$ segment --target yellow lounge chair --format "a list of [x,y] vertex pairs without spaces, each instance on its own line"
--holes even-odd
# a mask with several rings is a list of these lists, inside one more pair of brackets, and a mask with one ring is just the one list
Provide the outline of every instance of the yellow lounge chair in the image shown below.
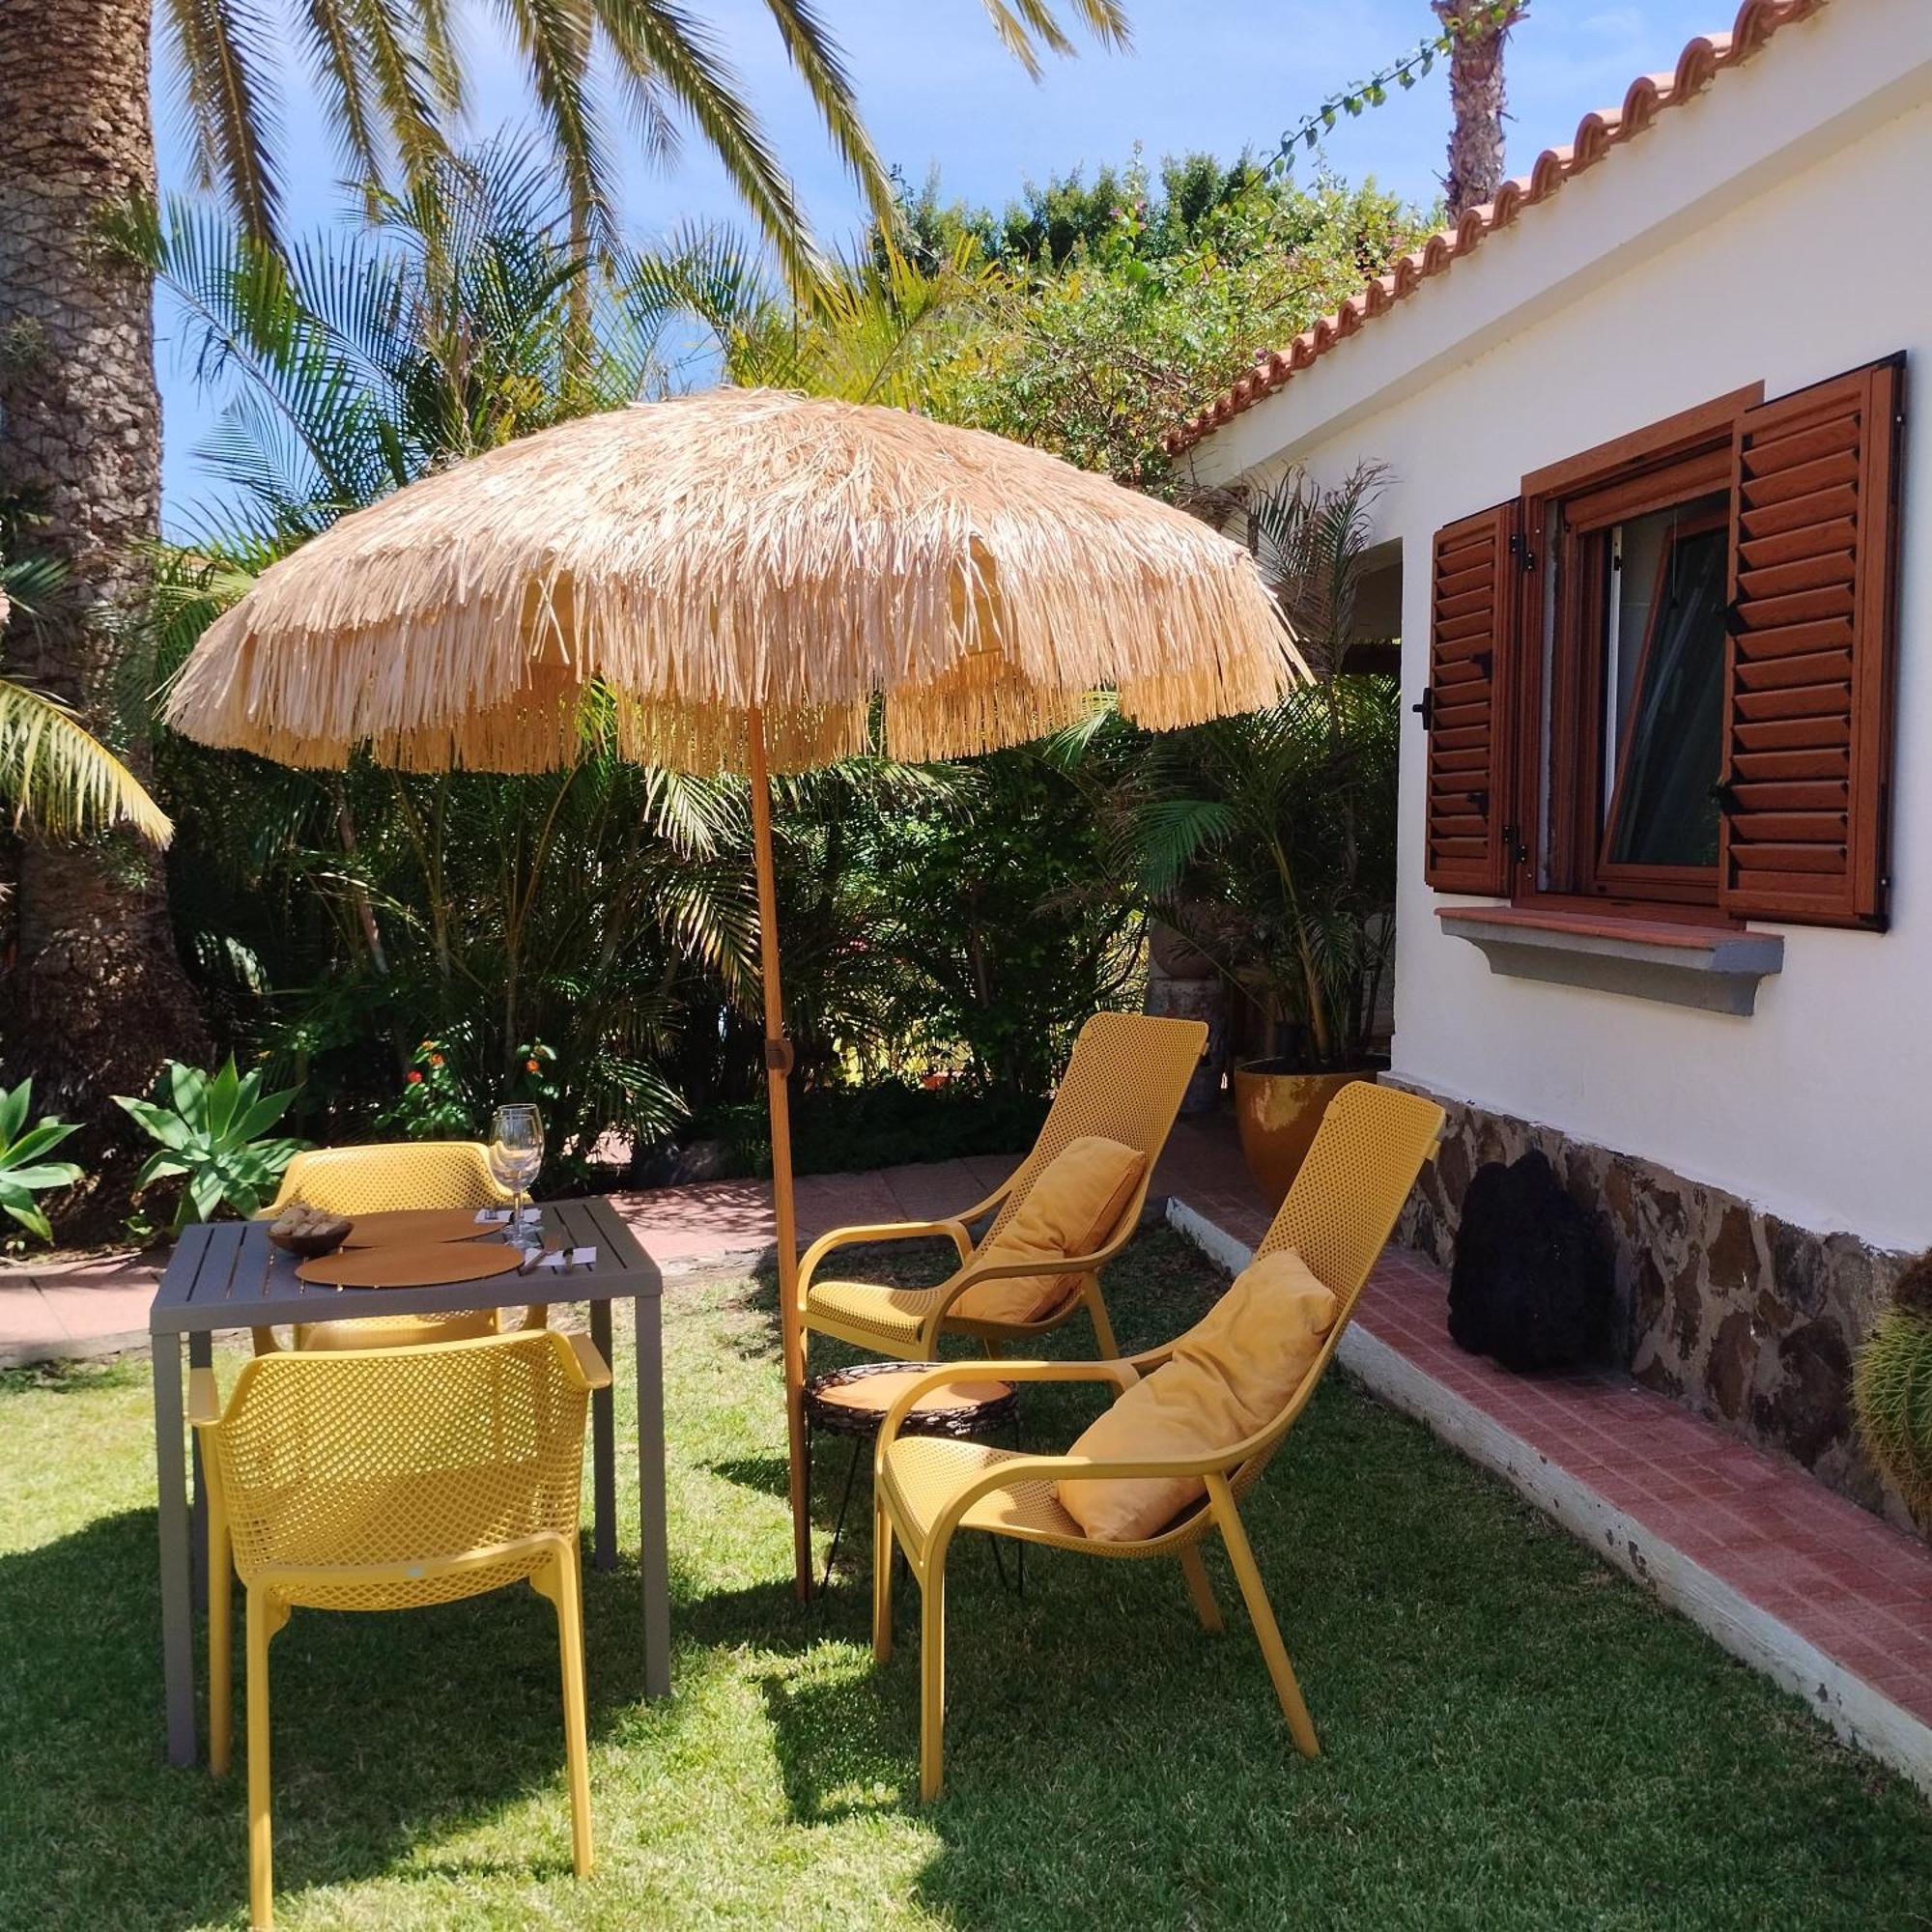
[[246,1591],[246,1699],[251,1925],[263,1932],[272,1923],[268,1647],[295,1606],[355,1611],[439,1605],[526,1579],[557,1608],[575,1871],[587,1876],[592,1860],[578,1534],[583,1431],[589,1390],[610,1385],[610,1371],[586,1337],[541,1329],[472,1341],[368,1351],[259,1355],[243,1365],[224,1411],[211,1368],[192,1372],[190,1415],[210,1476],[210,1716],[212,1770],[225,1775],[231,1756],[231,1578],[238,1574]]
[[[1207,1040],[1207,1028],[1198,1021],[1109,1012],[1094,1015],[1084,1025],[1035,1147],[1011,1176],[987,1198],[945,1220],[846,1227],[827,1233],[810,1245],[800,1266],[796,1293],[807,1348],[812,1331],[828,1334],[877,1354],[909,1360],[934,1360],[942,1334],[966,1334],[989,1343],[1021,1344],[1065,1322],[1084,1306],[1092,1319],[1101,1355],[1117,1353],[1097,1271],[1121,1252],[1136,1229],[1155,1167]],[[1050,1269],[1037,1262],[974,1265],[1019,1210],[1042,1170],[1073,1141],[1098,1135],[1142,1151],[1146,1159],[1140,1181],[1105,1237],[1091,1253],[1066,1257]],[[952,1239],[961,1267],[944,1283],[931,1289],[904,1290],[848,1281],[815,1282],[816,1272],[832,1251],[849,1244],[938,1236]],[[974,1321],[950,1313],[957,1299],[978,1283],[1058,1271],[1081,1276],[1079,1287],[1038,1320],[1023,1324]],[[976,1244],[968,1225],[994,1213],[984,1237]]]
[[[513,1197],[494,1180],[484,1145],[475,1142],[423,1141],[317,1149],[296,1154],[285,1171],[276,1197],[258,1218],[272,1219],[283,1208],[298,1202],[329,1213],[353,1216],[407,1209],[454,1209],[508,1207]],[[375,1317],[368,1320],[297,1326],[294,1337],[297,1349],[351,1350],[407,1346],[477,1337],[498,1332],[497,1310],[424,1316]],[[257,1352],[269,1352],[274,1346],[271,1330],[255,1331]],[[533,1306],[525,1325],[541,1326],[547,1311]]]
[[[1312,1757],[1318,1744],[1236,1504],[1263,1472],[1321,1378],[1423,1163],[1434,1155],[1445,1116],[1432,1101],[1397,1090],[1354,1082],[1331,1102],[1300,1173],[1260,1245],[1258,1256],[1292,1248],[1337,1298],[1337,1314],[1312,1367],[1285,1406],[1261,1430],[1209,1455],[1185,1460],[1117,1462],[1018,1453],[970,1442],[897,1434],[919,1397],[954,1379],[1110,1381],[1122,1389],[1168,1359],[1177,1343],[1123,1360],[1084,1363],[976,1362],[936,1367],[906,1387],[881,1426],[875,1457],[874,1656],[882,1663],[893,1652],[892,1587],[895,1544],[903,1549],[923,1593],[921,1799],[933,1799],[941,1788],[945,1690],[945,1563],[956,1530],[977,1530],[1110,1558],[1178,1556],[1199,1619],[1210,1634],[1223,1628],[1199,1547],[1212,1529],[1221,1533],[1294,1744]],[[1130,1543],[1091,1540],[1056,1498],[1057,1481],[1182,1475],[1204,1478],[1208,1494],[1154,1537]]]

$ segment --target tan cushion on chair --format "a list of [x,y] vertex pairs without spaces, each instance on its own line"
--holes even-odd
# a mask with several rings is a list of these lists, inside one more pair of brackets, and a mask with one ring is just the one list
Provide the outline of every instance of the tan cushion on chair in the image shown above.
[[[1090,1253],[1111,1234],[1138,1184],[1147,1163],[1144,1152],[1101,1136],[1085,1136],[1075,1139],[1040,1172],[1022,1205],[1000,1235],[974,1257],[974,1264],[1008,1264],[1028,1261],[1049,1262]],[[954,1304],[952,1313],[977,1321],[1018,1323],[1044,1318],[1078,1288],[1079,1276],[1063,1270],[978,1283]]]
[[[1254,1263],[1239,1275],[1208,1315],[1178,1343],[1169,1361],[1124,1392],[1072,1445],[1071,1454],[1111,1461],[1177,1459],[1216,1454],[1254,1434],[1279,1414],[1304,1380],[1336,1319],[1337,1298],[1293,1251],[1279,1251]],[[1061,1481],[1056,1487],[1059,1502],[1094,1540],[1137,1541],[1152,1536],[1207,1491],[1201,1476]]]

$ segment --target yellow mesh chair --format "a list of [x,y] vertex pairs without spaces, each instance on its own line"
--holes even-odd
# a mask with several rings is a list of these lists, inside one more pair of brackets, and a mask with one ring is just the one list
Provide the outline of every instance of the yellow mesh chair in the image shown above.
[[[1122,1251],[1137,1227],[1153,1174],[1186,1089],[1207,1043],[1207,1028],[1199,1021],[1109,1012],[1094,1015],[1083,1027],[1036,1145],[1014,1173],[987,1198],[941,1221],[847,1227],[830,1232],[811,1243],[800,1265],[797,1290],[804,1331],[829,1334],[872,1352],[902,1359],[934,1360],[942,1333],[969,1335],[987,1343],[1016,1344],[1059,1326],[1084,1306],[1092,1319],[1101,1355],[1117,1353],[1097,1271]],[[1100,1135],[1142,1151],[1147,1157],[1139,1184],[1106,1237],[1089,1254],[1065,1258],[1052,1271],[1080,1276],[1079,1286],[1040,1319],[1025,1324],[975,1321],[949,1312],[960,1296],[979,1282],[1046,1273],[1039,1262],[975,1265],[975,1260],[1016,1215],[1040,1174],[1075,1138]],[[961,1266],[947,1282],[927,1290],[903,1290],[847,1281],[816,1282],[816,1271],[834,1250],[849,1244],[944,1235],[952,1239]],[[996,1218],[977,1245],[967,1226],[990,1213]]]
[[[353,1216],[406,1209],[508,1207],[513,1196],[498,1185],[490,1170],[486,1149],[481,1143],[449,1141],[376,1144],[309,1151],[296,1154],[285,1171],[276,1197],[260,1218],[271,1218],[284,1208],[298,1202],[329,1213]],[[328,1350],[408,1346],[497,1333],[499,1322],[495,1309],[425,1316],[376,1317],[361,1321],[298,1325],[294,1337],[298,1349]],[[273,1347],[271,1332],[263,1329],[254,1336],[259,1352]],[[542,1325],[544,1310],[532,1308],[527,1325]]]
[[353,1215],[412,1208],[506,1207],[512,1198],[491,1175],[486,1148],[478,1142],[422,1141],[312,1150],[297,1153],[285,1171],[270,1214],[298,1202],[327,1212]]
[[190,1412],[209,1476],[211,1765],[220,1775],[231,1762],[231,1578],[238,1574],[246,1591],[246,1694],[251,1924],[272,1924],[268,1646],[295,1607],[381,1611],[445,1603],[526,1579],[556,1606],[576,1872],[587,1876],[592,1861],[578,1533],[583,1432],[589,1390],[610,1385],[610,1371],[586,1337],[537,1329],[458,1343],[362,1351],[259,1355],[244,1364],[223,1411],[212,1369],[193,1371]]
[[[1338,1299],[1337,1317],[1313,1366],[1281,1412],[1250,1436],[1195,1459],[1132,1462],[1022,1454],[969,1442],[897,1434],[920,1396],[955,1378],[1109,1381],[1122,1389],[1168,1359],[1178,1343],[1122,1360],[1087,1363],[982,1362],[937,1367],[907,1386],[882,1424],[875,1458],[874,1655],[882,1662],[892,1655],[893,1549],[902,1548],[922,1592],[922,1799],[936,1797],[941,1785],[945,1687],[944,1565],[955,1531],[976,1530],[1109,1558],[1178,1557],[1199,1620],[1210,1634],[1223,1628],[1199,1547],[1213,1529],[1222,1536],[1293,1739],[1304,1755],[1317,1754],[1317,1740],[1236,1505],[1263,1472],[1319,1384],[1418,1174],[1435,1151],[1444,1120],[1442,1109],[1421,1096],[1359,1082],[1346,1087],[1329,1107],[1303,1166],[1257,1253],[1293,1249]],[[1116,1542],[1091,1540],[1054,1495],[1058,1480],[1200,1475],[1208,1494],[1151,1539]]]

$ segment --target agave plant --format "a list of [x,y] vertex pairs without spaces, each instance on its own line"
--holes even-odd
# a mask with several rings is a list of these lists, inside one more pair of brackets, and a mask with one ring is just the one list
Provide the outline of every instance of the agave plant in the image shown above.
[[177,1233],[191,1219],[210,1219],[223,1205],[244,1217],[254,1214],[272,1192],[292,1157],[307,1144],[297,1139],[266,1137],[296,1097],[296,1088],[264,1094],[261,1068],[239,1074],[233,1054],[214,1074],[169,1060],[165,1071],[168,1105],[118,1094],[114,1099],[160,1145],[135,1177],[136,1193],[156,1179],[180,1175],[185,1181],[171,1229]]
[[52,1241],[52,1228],[34,1199],[35,1194],[75,1184],[82,1177],[82,1169],[72,1162],[48,1160],[43,1157],[74,1132],[78,1126],[46,1116],[28,1128],[27,1122],[31,1112],[32,1081],[24,1080],[10,1093],[0,1093],[0,1208],[24,1229],[45,1241]]

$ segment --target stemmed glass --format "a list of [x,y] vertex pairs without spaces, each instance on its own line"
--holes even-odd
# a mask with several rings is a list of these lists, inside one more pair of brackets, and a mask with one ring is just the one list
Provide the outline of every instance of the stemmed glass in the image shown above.
[[513,1193],[509,1237],[511,1244],[526,1248],[542,1244],[538,1229],[524,1227],[523,1212],[527,1188],[540,1170],[543,1151],[542,1122],[536,1106],[521,1103],[499,1106],[494,1112],[487,1152],[490,1169],[498,1185]]

